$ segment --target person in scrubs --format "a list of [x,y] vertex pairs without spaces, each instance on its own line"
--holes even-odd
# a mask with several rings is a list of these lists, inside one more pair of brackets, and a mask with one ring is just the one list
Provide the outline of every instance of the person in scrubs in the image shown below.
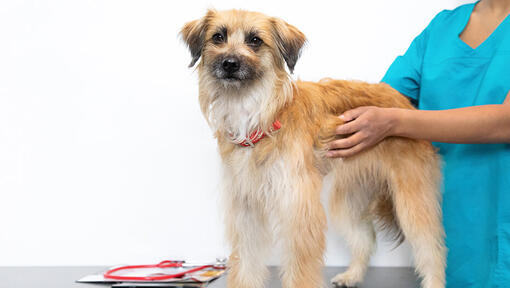
[[446,243],[448,250],[446,274],[448,288],[510,287],[510,66],[510,0],[482,0],[475,3],[463,5],[453,10],[442,11],[435,17],[421,34],[416,37],[404,55],[397,57],[382,80],[409,98],[420,110],[411,110],[395,108],[361,107],[346,112],[340,116],[346,123],[337,127],[337,134],[353,134],[342,139],[330,142],[328,157],[349,157],[374,145],[388,136],[399,136],[432,141],[443,159],[443,220],[446,233]]

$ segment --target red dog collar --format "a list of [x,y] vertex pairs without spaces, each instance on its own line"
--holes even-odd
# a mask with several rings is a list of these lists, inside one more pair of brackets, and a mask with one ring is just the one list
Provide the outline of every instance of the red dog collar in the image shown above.
[[[266,136],[268,136],[263,132],[258,129],[257,130],[251,133],[248,139],[246,139],[242,142],[238,144],[245,147],[254,147],[254,145]],[[269,132],[273,132],[278,130],[281,128],[281,124],[277,119],[274,123],[273,121],[272,127]]]

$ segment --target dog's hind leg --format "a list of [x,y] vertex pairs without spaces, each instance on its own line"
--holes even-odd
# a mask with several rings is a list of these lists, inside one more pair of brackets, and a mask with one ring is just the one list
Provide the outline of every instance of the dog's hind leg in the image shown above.
[[391,181],[391,187],[393,195],[395,211],[400,227],[406,238],[411,244],[414,256],[416,270],[422,279],[422,288],[445,288],[445,264],[446,250],[443,239],[444,235],[441,218],[441,211],[438,198],[438,177],[435,176],[434,169],[428,170],[423,169],[414,165],[411,169],[395,169]]
[[331,279],[331,283],[339,287],[354,287],[363,280],[369,261],[375,247],[375,233],[372,219],[365,214],[367,207],[368,195],[357,185],[345,187],[345,183],[338,184],[332,192],[329,203],[329,209],[332,224],[341,234],[351,252],[351,261],[348,269],[344,272],[337,275]]

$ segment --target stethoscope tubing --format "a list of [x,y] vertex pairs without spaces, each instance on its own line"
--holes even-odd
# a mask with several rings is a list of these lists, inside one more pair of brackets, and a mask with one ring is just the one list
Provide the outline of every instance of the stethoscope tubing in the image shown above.
[[173,274],[168,274],[157,276],[127,276],[113,275],[113,273],[123,270],[137,269],[152,268],[178,268],[187,266],[191,266],[188,264],[186,264],[182,261],[176,261],[166,260],[157,264],[141,265],[130,265],[113,268],[105,272],[103,275],[104,278],[118,280],[145,281],[150,281],[165,280],[182,277],[186,274],[191,273],[213,267],[220,269],[226,269],[223,267],[216,266],[212,264],[202,265],[188,270]]

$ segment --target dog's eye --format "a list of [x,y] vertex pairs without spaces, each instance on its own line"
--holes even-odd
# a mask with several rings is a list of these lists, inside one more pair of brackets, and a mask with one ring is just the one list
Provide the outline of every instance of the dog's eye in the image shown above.
[[261,39],[258,37],[254,36],[249,39],[249,44],[257,47],[261,45],[263,43],[262,39]]
[[224,36],[222,34],[218,33],[217,33],[212,36],[212,38],[213,42],[217,44],[223,43],[224,41]]

